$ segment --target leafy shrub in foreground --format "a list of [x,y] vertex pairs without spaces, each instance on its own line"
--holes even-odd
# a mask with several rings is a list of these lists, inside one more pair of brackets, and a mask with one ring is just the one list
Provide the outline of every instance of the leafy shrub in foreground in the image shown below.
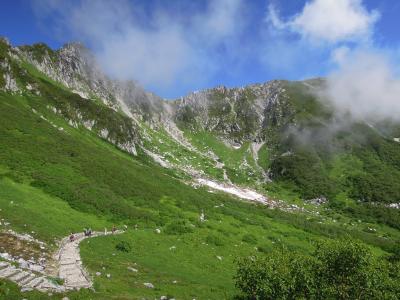
[[287,252],[281,252],[275,251],[265,258],[256,257],[252,257],[241,260],[238,263],[239,267],[236,276],[236,285],[248,299],[269,299],[310,298],[315,289],[314,279],[311,275],[311,269],[314,263],[310,262],[311,259],[304,256]]
[[320,243],[311,257],[286,250],[275,250],[262,257],[249,257],[239,260],[237,273],[235,277],[237,286],[241,291],[246,299],[396,299],[400,291],[399,287],[400,279],[400,269],[398,263],[391,264],[383,260],[378,262],[367,247],[357,242],[349,240],[340,240]]

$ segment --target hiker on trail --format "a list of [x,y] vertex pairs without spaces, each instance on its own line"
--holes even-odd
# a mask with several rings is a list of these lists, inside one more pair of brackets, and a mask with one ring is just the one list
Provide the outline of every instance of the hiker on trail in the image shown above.
[[92,232],[93,231],[89,228],[86,229],[85,227],[84,232],[85,237],[90,237]]
[[116,229],[115,225],[113,225],[112,229],[112,233],[113,235],[116,231]]
[[73,242],[75,238],[74,234],[72,232],[69,237],[70,242]]

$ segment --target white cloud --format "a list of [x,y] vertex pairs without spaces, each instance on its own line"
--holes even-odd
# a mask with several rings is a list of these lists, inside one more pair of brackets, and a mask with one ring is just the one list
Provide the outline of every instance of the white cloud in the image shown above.
[[276,28],[282,30],[286,30],[300,34],[304,38],[308,39],[314,42],[322,42],[335,43],[347,41],[356,41],[368,39],[372,33],[373,26],[379,17],[378,11],[368,11],[363,5],[361,0],[311,0],[305,4],[302,12],[291,17],[286,22],[281,19],[272,5],[269,8],[267,19]]
[[349,47],[345,46],[340,46],[332,51],[331,55],[331,59],[334,63],[339,64],[339,65],[344,63],[351,50]]
[[107,72],[113,76],[125,79],[135,79],[145,85],[164,87],[170,86],[178,82],[203,80],[215,71],[215,66],[212,62],[213,58],[209,56],[210,49],[217,46],[238,31],[239,22],[243,0],[223,0],[209,1],[204,11],[191,13],[190,19],[181,12],[159,4],[152,8],[151,12],[147,12],[136,2],[131,2],[124,0],[115,1],[97,0],[80,0],[72,3],[58,0],[38,0],[33,2],[35,10],[40,18],[57,15],[55,23],[62,35],[62,40],[67,35],[88,45],[95,51],[100,62]]
[[231,36],[236,33],[240,26],[238,26],[242,21],[241,17],[241,12],[243,8],[243,4],[242,0],[219,0],[217,1],[211,1],[209,5],[208,11],[206,15],[202,15],[198,16],[197,23],[197,30],[203,32],[207,37],[207,39],[211,39],[215,42],[219,39]]
[[341,58],[340,67],[327,78],[327,87],[324,92],[323,96],[329,99],[336,108],[338,112],[345,114],[349,113],[355,120],[379,121],[387,119],[391,119],[396,121],[400,121],[400,79],[393,70],[391,61],[385,54],[375,51],[358,50]]

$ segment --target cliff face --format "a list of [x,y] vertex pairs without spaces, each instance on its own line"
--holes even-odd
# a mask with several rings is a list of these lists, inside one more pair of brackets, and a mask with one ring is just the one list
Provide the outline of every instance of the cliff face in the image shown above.
[[210,131],[214,132],[233,143],[241,143],[245,141],[261,141],[266,139],[265,130],[271,126],[279,125],[285,112],[284,110],[285,92],[284,86],[285,82],[281,81],[273,81],[265,83],[252,85],[240,88],[233,88],[219,87],[191,94],[183,98],[176,103],[177,108],[175,116],[176,120],[181,124],[190,128]]

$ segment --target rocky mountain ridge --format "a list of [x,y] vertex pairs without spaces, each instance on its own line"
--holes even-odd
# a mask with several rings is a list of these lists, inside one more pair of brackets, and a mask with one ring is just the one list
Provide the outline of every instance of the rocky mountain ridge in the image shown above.
[[[264,130],[271,122],[276,123],[282,113],[279,109],[281,100],[284,96],[283,82],[275,81],[238,88],[217,87],[190,94],[175,101],[166,101],[159,97],[146,91],[135,82],[129,81],[112,80],[103,72],[94,55],[86,48],[82,44],[74,43],[67,44],[58,50],[53,50],[44,44],[37,44],[29,46],[12,47],[4,38],[2,42],[3,65],[2,71],[5,82],[3,89],[12,92],[22,91],[40,95],[44,92],[39,83],[33,82],[27,79],[23,84],[20,80],[21,76],[19,72],[26,73],[25,68],[31,66],[52,80],[76,94],[82,99],[95,101],[99,102],[115,111],[119,111],[132,120],[132,129],[125,129],[128,133],[128,138],[123,141],[116,141],[115,135],[110,128],[98,128],[98,135],[106,139],[124,149],[130,149],[128,153],[136,153],[135,146],[142,146],[142,139],[137,138],[140,134],[139,123],[143,122],[152,128],[162,128],[179,144],[194,151],[194,146],[183,137],[182,129],[213,132],[230,147],[238,147],[245,141],[261,143],[266,139]],[[76,117],[67,114],[68,122],[75,125],[79,123],[91,131],[99,121],[85,116],[85,112],[77,110],[72,114]],[[54,107],[55,111],[62,113],[62,109]],[[120,128],[126,127],[120,124]]]
[[[330,128],[338,121],[331,106],[317,98],[315,92],[324,85],[323,79],[294,82],[278,80],[236,88],[229,88],[221,86],[192,93],[173,101],[167,101],[146,91],[135,82],[110,79],[102,70],[92,53],[81,44],[68,44],[58,50],[53,50],[43,44],[28,46],[12,47],[4,38],[0,43],[0,89],[9,93],[25,95],[38,100],[35,109],[41,118],[50,122],[52,113],[62,116],[70,126],[87,129],[119,148],[133,155],[142,154],[149,157],[161,165],[178,171],[195,178],[205,178],[226,183],[258,188],[263,187],[271,179],[275,182],[283,182],[306,200],[321,197],[331,198],[338,193],[341,183],[351,187],[351,197],[376,202],[378,198],[384,198],[386,203],[392,203],[393,194],[400,195],[400,172],[397,161],[398,138],[400,131],[398,124],[385,124],[387,133],[382,134],[380,129],[364,122],[348,122],[338,129]],[[344,163],[341,171],[348,175],[345,180],[339,179],[335,169],[338,161],[349,159],[362,162],[357,165],[357,174],[365,174],[362,179],[351,170],[347,170]],[[380,182],[389,182],[384,196],[364,191]]]
[[184,123],[193,129],[210,131],[219,133],[223,137],[235,144],[240,144],[244,141],[249,141],[260,142],[265,140],[265,135],[264,130],[271,125],[276,125],[279,121],[285,112],[281,109],[282,105],[285,100],[285,90],[283,81],[271,81],[260,84],[256,84],[238,88],[229,88],[222,86],[190,94],[180,99],[177,103],[177,108],[175,117],[178,122]]
[[[70,43],[55,51],[44,44],[37,44],[30,46],[13,47],[3,39],[3,47],[10,57],[28,62],[53,80],[61,84],[86,99],[96,99],[115,110],[121,110],[128,116],[140,121],[144,121],[154,126],[161,126],[166,120],[186,125],[198,129],[218,132],[229,140],[260,140],[265,137],[260,130],[271,122],[276,122],[282,112],[277,111],[280,96],[285,92],[281,81],[275,81],[238,88],[227,88],[222,86],[190,94],[174,101],[166,101],[159,97],[146,91],[138,84],[132,81],[112,80],[104,73],[91,52],[80,43]],[[19,86],[9,65],[3,62],[3,76],[6,83],[4,90],[16,91],[20,89],[35,89],[31,86],[23,87]]]
[[71,89],[85,99],[97,98],[112,108],[117,109],[121,109],[128,115],[135,115],[136,118],[150,120],[154,115],[162,112],[163,102],[161,98],[151,93],[147,92],[139,85],[133,81],[112,80],[103,72],[95,57],[91,51],[79,43],[68,43],[58,50],[54,51],[43,44],[39,44],[31,46],[24,46],[16,48],[24,59],[32,64],[49,77]]

